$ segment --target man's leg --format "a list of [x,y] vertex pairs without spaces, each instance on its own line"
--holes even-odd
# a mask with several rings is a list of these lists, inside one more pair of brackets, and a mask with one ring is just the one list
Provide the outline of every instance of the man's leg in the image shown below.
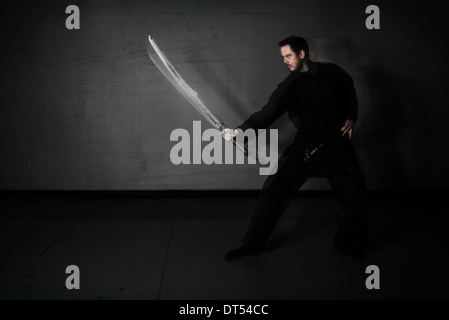
[[244,244],[241,248],[229,252],[225,257],[229,260],[235,259],[245,255],[250,255],[259,253],[264,247],[282,214],[290,202],[295,192],[301,187],[311,174],[313,167],[306,165],[303,159],[303,155],[302,148],[295,146],[290,146],[280,158],[278,164],[278,171],[273,175],[269,176],[265,182],[260,194],[256,208],[251,220],[249,227],[243,242]]
[[336,152],[329,155],[334,159],[326,164],[330,164],[331,172],[328,176],[328,180],[335,192],[342,207],[343,214],[339,219],[335,240],[335,245],[336,249],[356,258],[364,259],[367,241],[368,223],[368,217],[366,203],[366,191],[363,177],[357,162],[355,153],[352,147],[346,152]]

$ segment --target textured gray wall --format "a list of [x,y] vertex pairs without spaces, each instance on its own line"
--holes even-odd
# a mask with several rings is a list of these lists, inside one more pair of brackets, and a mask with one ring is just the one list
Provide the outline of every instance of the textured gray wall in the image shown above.
[[[192,130],[192,121],[201,119],[173,89],[152,64],[146,53],[147,36],[151,33],[188,82],[197,90],[204,101],[217,116],[230,126],[237,125],[262,106],[274,88],[288,73],[280,58],[277,42],[288,35],[302,35],[310,41],[313,59],[339,63],[354,77],[360,104],[360,117],[354,142],[369,189],[444,188],[448,186],[447,115],[448,75],[447,42],[448,34],[442,5],[437,2],[383,1],[306,1],[294,0],[230,1],[208,0],[194,1],[140,0],[118,1],[74,1],[22,2],[2,6],[3,17],[1,23],[2,60],[0,128],[0,189],[72,190],[259,189],[266,178],[258,175],[258,165],[173,165],[170,161],[170,133],[177,128]],[[365,28],[365,8],[371,4],[379,5],[381,12],[381,30],[370,31]],[[81,30],[65,29],[65,7],[71,4],[77,4],[81,11]],[[274,126],[280,128],[280,149],[286,148],[295,131],[284,116]],[[304,189],[327,189],[325,181],[317,179],[305,184]],[[208,128],[207,122],[202,121],[203,129]]]

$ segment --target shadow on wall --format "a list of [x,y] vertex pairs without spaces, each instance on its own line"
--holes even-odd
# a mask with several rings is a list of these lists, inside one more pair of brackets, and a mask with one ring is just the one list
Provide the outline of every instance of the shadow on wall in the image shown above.
[[356,68],[358,79],[365,92],[363,97],[359,97],[362,93],[358,91],[359,101],[359,121],[357,125],[357,133],[353,141],[365,178],[368,189],[404,189],[410,186],[409,178],[406,173],[404,160],[403,140],[413,138],[405,135],[406,125],[403,102],[400,97],[400,84],[385,70],[375,65],[363,65]]
[[400,73],[394,75],[380,66],[382,60],[370,61],[368,56],[363,57],[363,61],[354,59],[354,49],[355,45],[351,40],[340,38],[318,38],[309,40],[311,51],[311,56],[320,61],[328,61],[336,63],[342,67],[353,76],[359,103],[359,115],[357,127],[353,140],[366,180],[367,188],[372,189],[394,189],[398,190],[422,187],[427,181],[433,187],[432,179],[426,178],[430,164],[430,153],[432,142],[430,127],[430,110],[437,109],[429,99],[425,99],[423,95],[423,84],[427,80],[407,77],[401,77]]

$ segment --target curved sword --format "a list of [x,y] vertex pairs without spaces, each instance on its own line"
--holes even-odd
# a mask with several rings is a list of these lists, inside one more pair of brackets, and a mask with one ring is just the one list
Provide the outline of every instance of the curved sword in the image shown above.
[[[147,46],[147,51],[150,58],[156,66],[167,79],[196,110],[210,123],[218,130],[221,131],[227,128],[224,124],[217,119],[204,104],[200,99],[197,92],[191,88],[189,84],[185,81],[172,64],[159,48],[151,36],[149,36],[149,43]],[[233,136],[233,144],[247,156],[248,156],[248,152]]]

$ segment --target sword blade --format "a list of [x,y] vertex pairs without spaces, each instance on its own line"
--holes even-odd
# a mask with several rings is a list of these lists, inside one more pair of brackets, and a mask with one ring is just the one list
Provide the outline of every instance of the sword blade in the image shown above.
[[217,129],[221,130],[225,128],[224,124],[217,119],[204,104],[200,99],[197,92],[191,88],[189,84],[184,80],[170,61],[159,48],[153,39],[149,35],[149,42],[147,49],[150,58],[160,71],[167,79],[202,116]]
[[[149,42],[147,46],[147,51],[151,60],[165,77],[198,112],[210,123],[217,129],[221,131],[227,127],[215,117],[199,98],[197,92],[191,88],[189,84],[184,80],[170,61],[159,48],[152,37],[149,35]],[[234,137],[232,143],[246,155],[248,155],[248,151]]]

